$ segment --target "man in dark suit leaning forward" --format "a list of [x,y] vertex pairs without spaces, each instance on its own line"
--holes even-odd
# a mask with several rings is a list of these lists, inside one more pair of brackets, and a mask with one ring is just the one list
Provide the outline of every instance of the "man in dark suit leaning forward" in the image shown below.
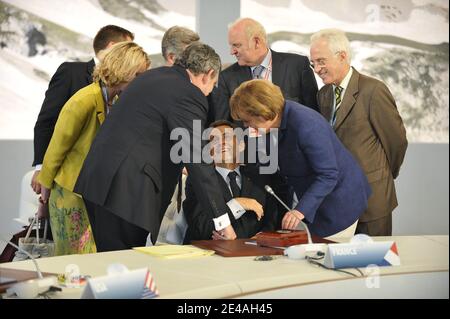
[[[245,143],[234,130],[237,125],[225,120],[220,120],[209,125],[212,129],[210,136],[211,155],[214,160],[217,177],[223,197],[230,209],[229,218],[238,238],[249,238],[261,231],[275,230],[277,226],[277,206],[273,198],[265,191],[264,187],[269,181],[269,176],[259,174],[256,166],[240,166],[239,161],[239,154],[245,149]],[[186,198],[183,204],[183,210],[188,226],[184,242],[188,244],[191,240],[220,239],[236,239],[234,238],[227,238],[215,230],[211,212],[204,210],[198,199],[198,195],[192,186],[189,177],[186,183]]]
[[205,163],[201,158],[203,124],[206,119],[208,108],[206,97],[215,85],[221,65],[219,56],[212,48],[198,41],[188,46],[173,67],[162,67],[147,71],[132,81],[114,106],[98,133],[88,154],[74,189],[78,193],[84,197],[98,252],[125,249],[138,246],[144,246],[149,231],[154,244],[158,235],[161,221],[172,196],[183,166],[187,168],[203,208],[210,213],[214,221],[216,230],[221,231],[228,236],[235,236],[228,217],[228,209],[220,190],[213,165]]

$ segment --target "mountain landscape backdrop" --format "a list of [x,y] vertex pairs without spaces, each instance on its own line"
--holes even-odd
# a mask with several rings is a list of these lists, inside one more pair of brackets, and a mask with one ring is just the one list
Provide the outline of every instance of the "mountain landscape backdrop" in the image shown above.
[[[266,28],[272,48],[278,51],[291,52],[309,55],[309,36],[320,29],[333,27],[343,29],[351,40],[353,55],[353,66],[361,72],[383,80],[388,86],[394,96],[406,126],[409,142],[448,143],[449,139],[449,5],[447,0],[332,0],[241,0],[241,16],[253,17],[261,22]],[[32,139],[34,125],[50,78],[62,62],[68,60],[89,60],[92,56],[92,40],[98,29],[107,24],[117,24],[130,30],[136,35],[135,40],[152,56],[152,68],[161,65],[160,42],[164,31],[172,25],[180,25],[195,29],[195,0],[70,0],[0,0],[0,106],[0,139]]]

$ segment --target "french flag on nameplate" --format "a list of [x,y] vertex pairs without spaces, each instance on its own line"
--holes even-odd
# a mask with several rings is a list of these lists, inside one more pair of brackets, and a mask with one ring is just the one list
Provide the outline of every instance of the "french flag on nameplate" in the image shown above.
[[158,289],[157,289],[155,281],[150,271],[147,271],[144,287],[142,295],[142,299],[150,299],[158,297],[159,295]]
[[400,264],[400,259],[395,241],[391,246],[389,250],[387,251],[385,256],[384,257],[385,261],[387,261],[388,265],[397,266],[401,265]]
[[366,242],[357,242],[333,244],[329,244],[327,252],[324,261],[325,266],[336,269],[342,268],[365,267],[369,265],[388,266],[400,266],[400,259],[397,247],[395,242],[391,241],[377,242],[370,241]]

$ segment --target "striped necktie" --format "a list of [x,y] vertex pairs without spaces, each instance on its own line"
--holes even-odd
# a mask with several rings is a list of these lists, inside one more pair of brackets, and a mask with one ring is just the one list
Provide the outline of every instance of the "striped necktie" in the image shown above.
[[336,86],[334,91],[335,91],[336,108],[336,110],[341,102],[341,93],[342,95],[343,88],[339,86]]
[[262,73],[265,67],[261,65],[258,66],[253,69],[253,79],[261,79],[262,77]]
[[339,86],[336,86],[334,90],[335,96],[335,103],[331,120],[331,125],[334,126],[336,121],[336,116],[338,108],[342,100],[342,94],[343,88]]

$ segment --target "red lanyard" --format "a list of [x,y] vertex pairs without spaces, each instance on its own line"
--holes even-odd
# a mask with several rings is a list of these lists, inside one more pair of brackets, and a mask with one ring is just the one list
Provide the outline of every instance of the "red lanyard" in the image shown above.
[[267,72],[265,73],[264,80],[268,80],[269,78],[269,74],[271,73],[272,69],[272,55],[269,62],[269,66],[267,68]]

